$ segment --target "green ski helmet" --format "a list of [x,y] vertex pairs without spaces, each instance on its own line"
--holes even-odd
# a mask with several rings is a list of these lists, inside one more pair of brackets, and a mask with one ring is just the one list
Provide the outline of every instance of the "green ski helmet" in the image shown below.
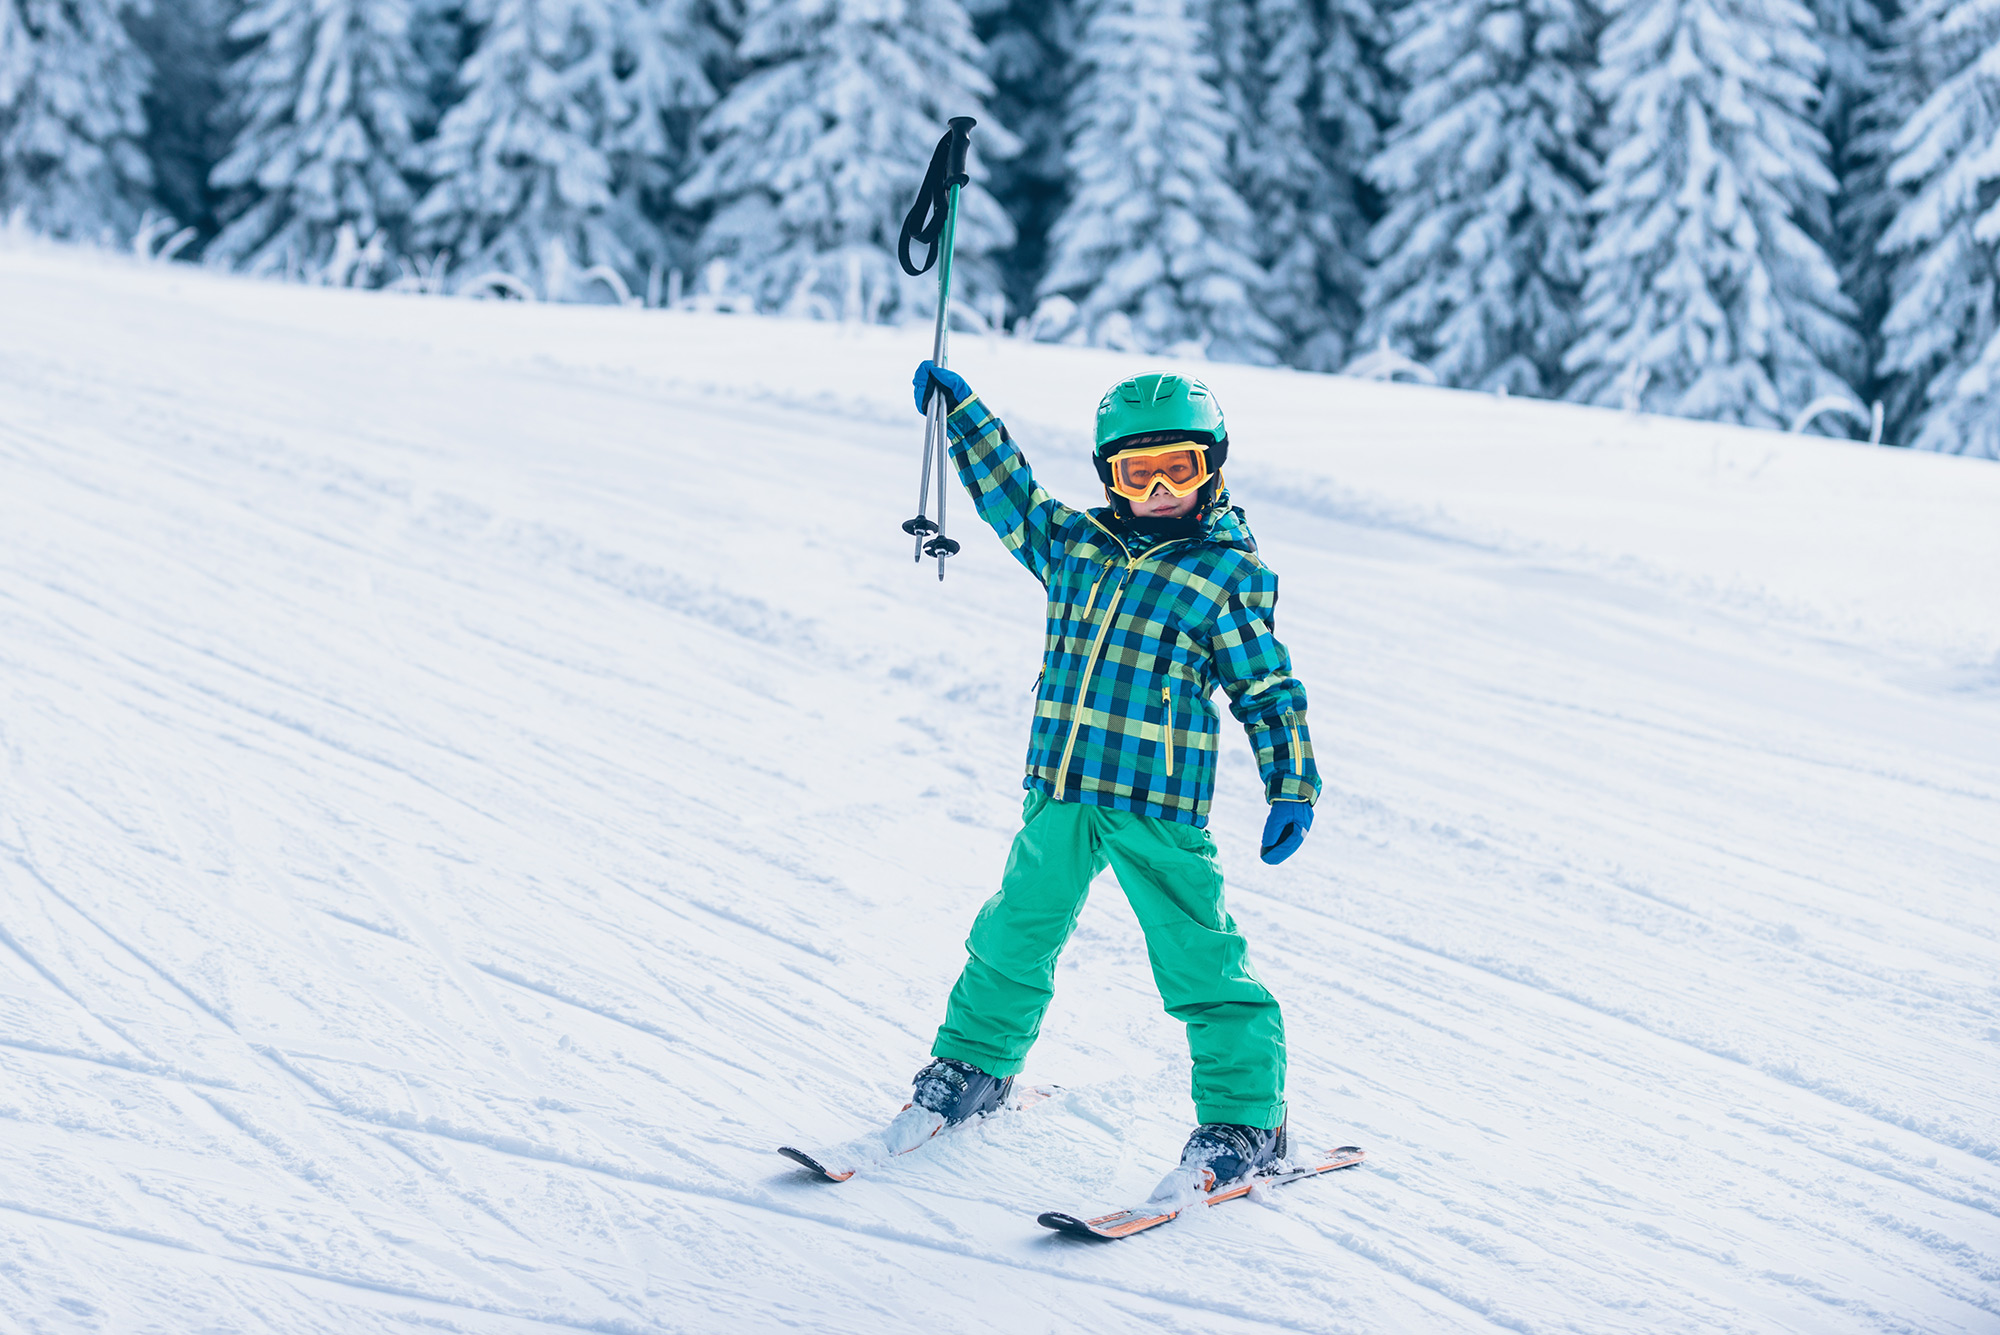
[[[1193,440],[1203,445],[1211,480],[1203,489],[1200,507],[1205,509],[1219,489],[1220,473],[1227,456],[1229,444],[1222,409],[1213,392],[1200,380],[1169,373],[1147,373],[1122,381],[1106,393],[1100,403],[1096,417],[1094,463],[1108,494],[1112,477],[1108,457],[1131,445],[1150,443],[1144,438]],[[1110,499],[1121,514],[1130,514],[1125,499],[1112,494]]]

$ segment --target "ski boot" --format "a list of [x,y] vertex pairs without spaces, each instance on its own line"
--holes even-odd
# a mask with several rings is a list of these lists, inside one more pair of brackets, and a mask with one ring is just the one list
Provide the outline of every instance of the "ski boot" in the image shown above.
[[912,1105],[938,1113],[946,1127],[999,1108],[1011,1090],[1013,1077],[997,1078],[968,1063],[948,1058],[934,1059],[914,1077]]
[[1186,1181],[1198,1182],[1200,1191],[1206,1192],[1270,1169],[1287,1155],[1286,1125],[1270,1129],[1231,1124],[1209,1123],[1197,1127],[1184,1147],[1177,1173]]

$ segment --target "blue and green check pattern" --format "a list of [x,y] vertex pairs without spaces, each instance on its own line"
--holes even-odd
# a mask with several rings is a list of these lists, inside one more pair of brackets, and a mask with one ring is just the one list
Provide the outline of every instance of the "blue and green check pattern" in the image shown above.
[[1278,580],[1260,561],[1242,512],[1222,501],[1210,508],[1201,536],[1146,545],[1107,508],[1085,513],[1063,506],[1042,489],[1003,425],[974,393],[946,419],[953,459],[980,515],[1048,592],[1047,639],[1023,785],[1053,797],[1205,826],[1213,792],[1221,722],[1211,697],[1220,686],[1253,745],[1268,801],[1315,801],[1320,786],[1305,720],[1305,691],[1291,674],[1289,654],[1272,632]]

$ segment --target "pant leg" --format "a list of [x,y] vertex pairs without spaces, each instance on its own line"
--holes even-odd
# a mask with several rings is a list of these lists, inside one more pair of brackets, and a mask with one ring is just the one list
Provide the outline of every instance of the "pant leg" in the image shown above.
[[1286,1047],[1281,1009],[1250,964],[1247,944],[1223,905],[1223,880],[1208,832],[1183,823],[1109,810],[1099,813],[1105,820],[1105,851],[1145,934],[1151,966],[1167,1013],[1186,1025],[1193,1064],[1192,1094],[1199,1120],[1271,1128],[1285,1121]]
[[1024,806],[1024,825],[1012,845],[1000,890],[982,906],[967,941],[968,961],[950,996],[947,1013],[932,1048],[933,1055],[965,1061],[1003,1078],[1020,1072],[1052,998],[1055,963],[1075,926],[1093,877],[1106,866],[1089,806],[1054,801],[1032,792]]

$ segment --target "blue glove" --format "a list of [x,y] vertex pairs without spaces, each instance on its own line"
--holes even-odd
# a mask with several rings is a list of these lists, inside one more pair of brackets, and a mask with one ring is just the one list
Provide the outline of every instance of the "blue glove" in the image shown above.
[[1281,863],[1300,847],[1312,824],[1313,812],[1310,803],[1283,800],[1272,803],[1261,840],[1260,858],[1264,863],[1274,865]]
[[971,395],[971,390],[966,381],[952,371],[938,366],[928,358],[920,364],[913,378],[914,395],[918,412],[927,410],[927,398],[934,387],[945,394],[948,405],[954,409]]

